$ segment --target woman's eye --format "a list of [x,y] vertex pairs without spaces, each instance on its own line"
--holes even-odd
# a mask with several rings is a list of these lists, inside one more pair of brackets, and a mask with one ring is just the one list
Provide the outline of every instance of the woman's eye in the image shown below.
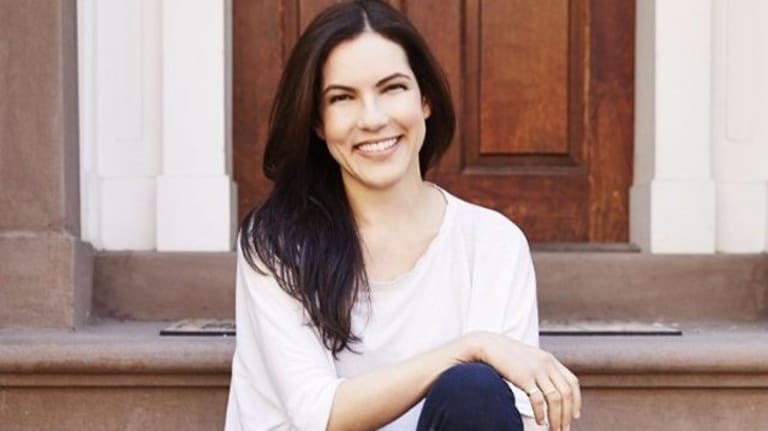
[[351,98],[352,97],[346,94],[340,94],[338,95],[334,95],[329,98],[329,103],[332,104],[343,101],[350,100]]
[[385,92],[397,91],[402,90],[407,90],[408,88],[405,84],[399,83],[395,84],[392,84],[385,87]]

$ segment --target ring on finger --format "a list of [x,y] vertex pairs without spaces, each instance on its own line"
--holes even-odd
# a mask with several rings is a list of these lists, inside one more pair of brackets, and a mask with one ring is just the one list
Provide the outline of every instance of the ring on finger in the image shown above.
[[535,387],[533,388],[525,391],[530,399],[530,397],[532,397],[537,394],[541,394],[541,390],[537,387]]

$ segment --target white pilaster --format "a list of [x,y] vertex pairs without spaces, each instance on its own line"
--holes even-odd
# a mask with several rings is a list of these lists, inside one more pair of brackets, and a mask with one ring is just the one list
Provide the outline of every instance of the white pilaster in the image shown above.
[[82,219],[84,239],[91,241],[96,248],[115,249],[153,249],[155,245],[155,178],[159,168],[160,120],[159,4],[153,0],[78,0],[81,159]]
[[710,158],[711,30],[711,3],[698,0],[645,0],[637,2],[635,173],[634,184],[630,192],[630,238],[645,251],[656,253],[710,253],[714,251],[715,237],[715,219],[714,184],[711,178]]
[[768,18],[768,7],[763,0],[730,0],[713,3],[713,119],[712,124],[713,152],[713,171],[717,186],[717,250],[723,252],[760,252],[765,250],[768,224],[768,202],[766,198],[768,179],[768,101],[768,33],[763,24]]
[[163,129],[162,174],[158,179],[157,198],[157,250],[211,251],[230,250],[233,240],[235,210],[234,187],[230,177],[231,166],[230,81],[231,44],[230,25],[231,6],[229,0],[165,0],[162,4],[162,63],[163,67],[162,106]]
[[80,192],[81,200],[81,235],[83,240],[91,242],[95,248],[102,248],[101,237],[99,233],[101,228],[101,220],[99,216],[101,206],[100,197],[100,179],[98,175],[97,150],[95,137],[97,133],[95,110],[95,90],[94,86],[95,62],[95,25],[96,21],[94,0],[78,0],[77,5],[78,57],[79,141]]

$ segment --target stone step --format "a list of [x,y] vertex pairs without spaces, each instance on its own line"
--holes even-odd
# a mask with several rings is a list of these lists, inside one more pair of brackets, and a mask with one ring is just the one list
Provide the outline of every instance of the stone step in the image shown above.
[[[233,337],[207,336],[159,336],[159,331],[168,326],[168,322],[126,322],[105,321],[74,331],[54,330],[0,329],[0,422],[3,430],[216,430],[222,428],[234,341]],[[738,430],[757,429],[768,422],[768,328],[764,325],[680,325],[681,336],[600,336],[586,335],[542,336],[542,347],[551,351],[579,375],[584,393],[583,416],[573,430]]]
[[[653,255],[609,249],[609,251],[534,251],[533,255],[537,271],[539,307],[542,320],[566,322],[579,321],[632,321],[681,323],[734,322],[744,324],[768,323],[768,254],[742,255]],[[231,318],[234,314],[234,253],[98,252],[94,264],[93,295],[93,313],[99,317],[129,320],[177,320],[189,318]]]
[[160,322],[102,322],[73,332],[60,330],[0,330],[0,428],[7,431],[36,430],[222,430],[229,379],[229,367],[235,339],[222,337],[160,337],[157,332],[168,324]]

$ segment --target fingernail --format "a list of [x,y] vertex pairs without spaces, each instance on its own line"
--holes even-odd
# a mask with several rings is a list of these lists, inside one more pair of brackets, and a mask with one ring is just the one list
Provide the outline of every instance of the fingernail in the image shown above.
[[580,418],[580,411],[577,411],[575,415],[575,418],[578,418],[576,419]]
[[570,431],[570,425],[566,425],[564,429],[564,431]]

